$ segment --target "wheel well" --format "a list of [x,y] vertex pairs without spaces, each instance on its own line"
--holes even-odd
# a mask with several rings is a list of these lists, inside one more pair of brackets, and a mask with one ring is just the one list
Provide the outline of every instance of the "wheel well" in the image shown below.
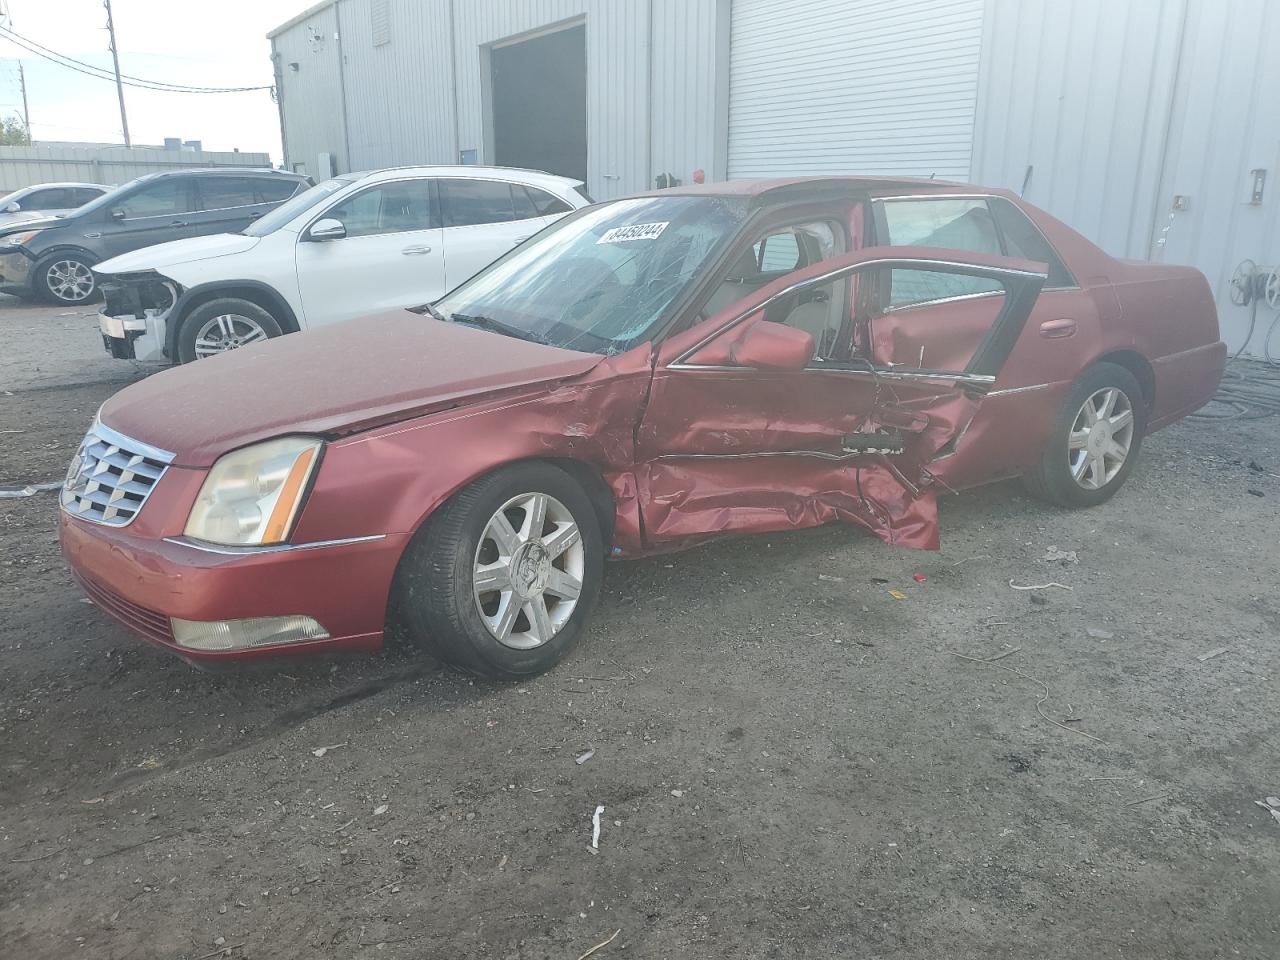
[[1152,408],[1154,401],[1155,383],[1153,369],[1145,357],[1135,351],[1129,350],[1117,350],[1099,357],[1095,362],[1107,362],[1116,364],[1123,367],[1133,374],[1142,391],[1144,403],[1148,410]]
[[543,462],[551,463],[570,474],[584,489],[596,513],[606,553],[613,541],[613,534],[616,521],[616,504],[612,491],[599,471],[592,465],[585,462],[568,458],[537,458]]
[[289,333],[298,332],[299,326],[291,308],[278,294],[268,288],[254,285],[228,285],[209,289],[196,289],[188,294],[182,305],[182,314],[178,326],[194,309],[213,300],[225,298],[237,298],[251,302],[272,314],[279,321],[284,332]]
[[55,256],[63,256],[69,254],[73,254],[79,257],[92,266],[100,261],[100,257],[85,249],[72,246],[60,246],[51,248],[35,257],[32,264],[33,268],[40,263]]

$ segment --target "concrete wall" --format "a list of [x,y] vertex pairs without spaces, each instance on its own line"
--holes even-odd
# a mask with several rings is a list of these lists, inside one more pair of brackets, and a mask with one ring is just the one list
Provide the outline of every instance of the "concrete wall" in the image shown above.
[[270,167],[270,156],[265,153],[190,151],[172,151],[156,148],[137,148],[70,145],[35,146],[0,146],[0,192],[7,192],[34,184],[63,181],[119,185],[145,174],[180,168],[224,166]]

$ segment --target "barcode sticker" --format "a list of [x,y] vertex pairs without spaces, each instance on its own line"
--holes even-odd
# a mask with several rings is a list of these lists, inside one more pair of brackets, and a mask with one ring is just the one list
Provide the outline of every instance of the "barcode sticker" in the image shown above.
[[669,222],[646,223],[612,228],[607,231],[597,240],[597,244],[616,243],[656,239],[669,226]]

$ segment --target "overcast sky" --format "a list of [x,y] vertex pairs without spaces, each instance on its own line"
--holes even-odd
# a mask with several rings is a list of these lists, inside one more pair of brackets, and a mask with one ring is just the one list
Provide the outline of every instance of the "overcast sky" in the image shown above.
[[[141,78],[204,86],[249,86],[273,83],[267,31],[312,5],[315,0],[112,0],[121,71]],[[166,136],[201,140],[206,149],[269,152],[275,164],[282,159],[277,111],[268,90],[214,95],[179,94],[124,88],[130,132],[134,144],[161,144]],[[122,142],[115,83],[86,76],[40,58],[0,38],[0,116],[20,116],[23,108],[16,67],[20,58],[25,70],[32,132],[36,140]],[[11,16],[11,30],[60,53],[110,70],[111,66],[102,0],[1,0]]]

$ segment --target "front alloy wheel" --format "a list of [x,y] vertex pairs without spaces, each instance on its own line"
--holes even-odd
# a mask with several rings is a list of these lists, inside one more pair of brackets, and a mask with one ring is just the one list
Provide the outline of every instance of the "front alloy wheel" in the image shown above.
[[53,299],[64,304],[78,304],[87,301],[94,293],[96,284],[92,271],[85,263],[75,259],[56,259],[48,265],[44,273],[44,281],[49,292]]
[[1068,456],[1072,477],[1084,490],[1100,490],[1114,479],[1127,461],[1134,436],[1134,412],[1129,397],[1117,387],[1106,387],[1092,394],[1079,409],[1072,426],[1068,441],[1069,451]]
[[235,314],[223,314],[210,318],[197,330],[194,345],[194,351],[197,359],[205,358],[269,338],[268,332],[252,318]]
[[392,610],[407,629],[409,638],[441,660],[481,675],[510,678],[530,676],[551,668],[576,641],[601,585],[604,547],[596,508],[576,478],[554,464],[528,461],[504,467],[468,485],[435,511],[414,537],[397,570]]

